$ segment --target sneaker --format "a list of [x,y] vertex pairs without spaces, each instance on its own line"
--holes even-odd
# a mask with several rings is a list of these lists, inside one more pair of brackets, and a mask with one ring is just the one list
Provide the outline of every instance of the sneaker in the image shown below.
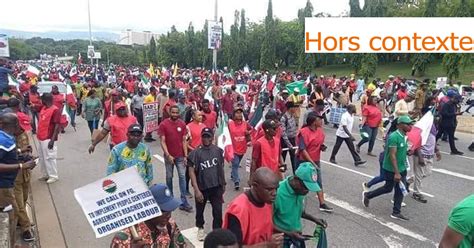
[[328,212],[329,213],[333,212],[333,208],[329,207],[328,205],[324,203],[325,204],[320,205],[319,210],[320,208],[320,211]]
[[369,207],[370,199],[366,196],[367,192],[362,192],[362,202],[364,206],[368,208]]
[[427,203],[427,201],[424,197],[423,195],[419,194],[413,193],[412,198],[421,203]]
[[192,205],[191,207],[190,205],[186,206],[182,205],[179,207],[180,210],[190,213],[194,212],[193,211]]
[[364,165],[368,162],[366,161],[356,161],[355,164],[355,166],[359,166]]
[[464,153],[460,151],[455,151],[450,153],[452,155],[463,155]]
[[237,192],[240,188],[240,186],[239,182],[235,182],[234,184],[234,188]]
[[363,189],[363,192],[368,192],[370,189],[367,183],[365,181],[362,185]]
[[407,221],[410,219],[406,217],[400,213],[396,214],[392,213],[390,216],[391,218],[400,220]]
[[55,177],[50,177],[46,182],[47,184],[51,184],[57,182],[59,179]]
[[44,176],[38,179],[40,181],[47,181],[49,178],[49,176]]
[[29,230],[26,231],[22,233],[22,237],[25,242],[30,242],[35,240],[35,238],[31,231]]
[[[406,207],[408,205],[404,202],[402,202],[401,206],[404,207]],[[395,201],[391,200],[391,203],[394,204],[394,202]]]
[[206,235],[203,228],[198,228],[197,235],[198,241],[202,241],[200,242],[204,241],[204,240],[206,236]]
[[334,164],[338,164],[337,163],[335,159],[330,159],[329,161]]

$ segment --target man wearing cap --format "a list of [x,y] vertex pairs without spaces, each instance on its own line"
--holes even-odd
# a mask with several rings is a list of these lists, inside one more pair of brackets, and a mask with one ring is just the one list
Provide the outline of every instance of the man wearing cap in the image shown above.
[[286,113],[287,109],[286,105],[289,95],[288,90],[284,89],[283,89],[280,95],[281,95],[278,100],[277,100],[275,104],[275,108],[282,113]]
[[250,140],[250,133],[253,129],[243,117],[243,109],[239,104],[234,108],[233,119],[234,120],[230,120],[228,124],[229,131],[231,138],[234,152],[234,156],[231,162],[232,169],[231,172],[231,178],[234,183],[234,189],[239,190],[240,186],[240,182],[239,169],[241,161],[247,150],[247,145]]
[[185,179],[188,150],[188,146],[186,136],[186,124],[179,117],[179,109],[176,105],[170,107],[170,117],[161,122],[158,129],[158,134],[161,140],[161,145],[165,161],[166,179],[166,183],[172,194],[173,194],[173,173],[175,166],[178,172],[179,184],[182,204],[179,209],[189,212],[193,211],[192,208],[189,204],[186,198],[186,177]]
[[295,158],[296,136],[297,136],[299,119],[297,119],[296,115],[299,107],[292,102],[287,102],[286,105],[288,111],[282,115],[280,122],[280,125],[282,129],[281,144],[283,151],[282,155],[284,160],[286,160],[286,156],[289,152],[289,155],[292,167],[292,171],[294,174],[297,166]]
[[201,131],[202,144],[196,149],[189,153],[187,163],[188,169],[194,191],[196,211],[196,227],[198,227],[197,237],[199,241],[204,241],[205,236],[204,229],[204,212],[207,201],[211,201],[213,220],[212,229],[222,228],[222,215],[223,193],[224,195],[226,185],[224,173],[224,163],[223,150],[212,143],[214,135],[212,130],[206,127]]
[[300,107],[302,103],[303,105],[303,100],[302,96],[298,95],[300,94],[300,89],[296,87],[297,88],[294,88],[293,94],[290,95],[288,99],[289,102],[293,102],[298,108],[296,112],[296,117],[299,121],[300,113]]
[[453,91],[448,91],[447,95],[449,99],[449,101],[441,105],[441,109],[439,113],[441,117],[439,124],[439,131],[436,137],[436,141],[441,137],[443,133],[446,133],[448,137],[451,153],[451,155],[463,155],[463,153],[456,148],[454,135],[457,123],[456,117],[463,114],[457,110],[457,105],[460,101],[461,98],[460,95]]
[[115,235],[111,242],[110,248],[121,248],[144,247],[169,247],[182,248],[186,247],[186,243],[184,237],[181,233],[176,223],[172,218],[172,212],[178,208],[181,202],[178,200],[172,197],[170,190],[163,184],[156,184],[150,187],[151,192],[162,213],[162,215],[140,223],[134,226],[136,233],[132,232],[130,228],[125,229]]
[[[278,124],[274,120],[268,119],[263,122],[262,127],[264,132],[264,136],[257,139],[253,146],[251,167],[250,170],[250,176],[249,183],[251,183],[253,178],[254,173],[258,168],[263,167],[267,167],[273,171],[277,175],[283,180],[282,172],[286,171],[286,166],[283,161],[282,157],[279,155],[281,154],[280,139],[275,137],[277,132]],[[282,167],[282,171],[281,172],[280,167]]]
[[391,192],[395,189],[394,197],[393,198],[394,202],[391,218],[406,221],[410,219],[401,214],[401,208],[404,196],[401,188],[406,188],[407,165],[408,145],[406,135],[411,129],[414,121],[407,115],[402,116],[398,117],[397,124],[397,131],[393,132],[389,135],[384,153],[384,157],[382,169],[385,180],[385,185],[372,191],[362,193],[362,202],[365,207],[369,207],[369,203],[371,199]]
[[[326,221],[322,219],[318,219],[311,215],[305,212],[305,198],[309,192],[317,192],[321,190],[317,182],[317,171],[311,163],[305,162],[300,165],[296,171],[294,176],[291,176],[280,182],[276,195],[276,199],[273,203],[273,215],[274,229],[285,234],[284,239],[283,247],[291,247],[292,244],[296,247],[305,247],[305,237],[302,236],[303,227],[301,221],[302,218],[313,222],[318,225],[325,227],[327,226]],[[291,202],[291,208],[287,204]]]
[[39,118],[37,134],[37,138],[39,142],[38,153],[40,161],[40,166],[43,176],[39,179],[45,181],[48,183],[53,183],[58,180],[57,163],[56,161],[57,157],[57,146],[55,146],[55,141],[57,141],[59,133],[61,129],[60,125],[61,117],[61,110],[57,106],[53,105],[53,96],[49,93],[44,93],[41,98],[44,106],[39,114]]
[[128,168],[136,166],[140,175],[147,185],[151,185],[153,177],[153,170],[151,162],[151,154],[149,149],[141,140],[143,137],[143,130],[139,124],[131,124],[127,129],[127,140],[114,146],[109,156],[107,170],[107,175],[113,174]]
[[104,125],[100,133],[93,139],[91,144],[88,149],[89,153],[94,152],[96,145],[100,142],[110,133],[111,137],[110,150],[116,145],[121,143],[127,140],[127,130],[130,125],[137,123],[137,119],[133,116],[128,114],[126,106],[124,102],[119,102],[114,105],[115,109],[115,114],[111,116],[105,120]]

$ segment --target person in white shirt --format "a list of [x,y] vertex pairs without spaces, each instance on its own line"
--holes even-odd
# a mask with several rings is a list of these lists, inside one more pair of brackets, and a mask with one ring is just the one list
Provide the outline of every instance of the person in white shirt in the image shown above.
[[366,163],[366,161],[362,161],[359,155],[356,151],[353,142],[356,139],[352,135],[352,131],[354,120],[354,115],[356,112],[356,106],[350,103],[347,107],[347,111],[342,115],[340,123],[338,128],[336,132],[336,142],[333,148],[330,159],[331,163],[337,164],[336,160],[336,156],[343,141],[344,141],[349,149],[354,160],[355,167]]
[[405,98],[400,100],[396,102],[394,111],[394,115],[396,118],[403,115],[412,115],[413,113],[413,106],[411,106],[410,108],[409,103],[413,101],[415,96],[414,92],[410,91]]

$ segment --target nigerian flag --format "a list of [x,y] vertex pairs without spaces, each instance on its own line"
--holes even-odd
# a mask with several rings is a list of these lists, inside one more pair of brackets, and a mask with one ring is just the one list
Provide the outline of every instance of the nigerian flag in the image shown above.
[[232,161],[234,154],[232,142],[230,134],[228,127],[228,120],[229,122],[227,115],[223,114],[223,112],[221,112],[219,121],[219,125],[217,131],[218,142],[217,143],[219,148],[223,149],[224,153],[224,159],[228,162]]

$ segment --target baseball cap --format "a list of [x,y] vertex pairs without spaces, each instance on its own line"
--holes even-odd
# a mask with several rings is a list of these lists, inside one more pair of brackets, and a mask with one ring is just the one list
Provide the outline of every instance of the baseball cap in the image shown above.
[[286,94],[284,93],[288,94],[289,93],[287,89],[283,89],[282,92],[282,94]]
[[455,90],[449,89],[451,90],[448,90],[446,95],[449,97],[454,97],[458,94],[457,93]]
[[201,135],[202,136],[211,136],[211,137],[213,136],[213,132],[212,129],[211,129],[207,127],[203,129],[202,128]]
[[294,92],[300,93],[298,92],[300,92],[299,88],[294,88]]
[[399,117],[398,118],[397,122],[399,123],[408,124],[413,124],[414,122],[409,116],[405,115]]
[[114,105],[114,110],[116,111],[121,108],[126,108],[126,107],[125,103],[121,102],[119,102]]
[[128,129],[128,133],[137,132],[141,132],[139,133],[143,132],[142,127],[138,124],[133,124],[129,126]]
[[162,211],[170,212],[176,210],[174,209],[178,208],[181,203],[182,202],[172,197],[171,192],[166,185],[162,184],[156,184],[152,186],[151,185],[150,190],[155,200]]
[[307,189],[312,192],[318,192],[322,190],[317,182],[318,177],[317,174],[315,167],[309,162],[304,162],[299,165],[297,171],[296,169],[295,174],[298,178],[302,180]]

